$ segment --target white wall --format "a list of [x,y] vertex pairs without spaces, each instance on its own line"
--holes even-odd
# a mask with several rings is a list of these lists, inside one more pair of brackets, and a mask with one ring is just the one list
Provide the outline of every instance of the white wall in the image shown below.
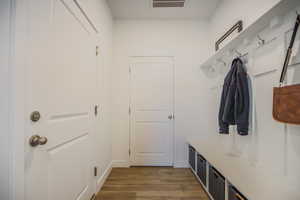
[[266,12],[279,2],[282,0],[222,0],[218,6],[215,12],[210,21],[210,32],[212,43],[211,41],[210,45],[213,49],[216,41],[239,20],[243,20],[244,28],[245,29],[254,22]]
[[[295,10],[291,10],[290,13],[283,17],[279,17],[279,22],[284,22],[271,29],[268,27],[258,34],[267,41],[271,41],[276,35],[276,39],[257,50],[257,45],[255,40],[248,46],[241,45],[237,48],[243,52],[249,52],[247,68],[251,79],[254,106],[255,126],[253,132],[248,136],[238,136],[234,130],[230,132],[234,134],[227,136],[219,136],[222,140],[224,147],[228,147],[228,153],[232,153],[237,157],[247,165],[259,172],[268,176],[264,183],[266,184],[270,181],[278,182],[281,176],[290,183],[291,187],[298,186],[300,175],[299,171],[300,165],[300,130],[299,126],[285,125],[274,120],[272,116],[273,90],[278,84],[281,70],[285,55],[285,48],[290,40],[290,35],[286,35],[285,32],[293,27],[295,22],[296,17]],[[210,112],[207,116],[207,120],[212,122],[212,126],[209,127],[207,134],[217,134],[218,128],[217,118],[222,88],[218,88],[210,89],[206,99],[210,104],[209,108]],[[232,12],[230,2],[227,6],[223,5],[221,9],[224,15],[216,14],[217,18],[212,19],[212,30],[223,30],[216,28],[219,26],[224,26],[228,19],[234,19],[235,17]],[[246,24],[251,24],[256,17],[264,13],[259,7],[251,6],[246,1],[240,2],[240,8],[244,7],[243,11],[245,12],[244,17]],[[300,83],[299,64],[294,67],[290,67],[288,79],[290,84]],[[295,44],[295,55],[299,63],[300,35],[298,31],[298,38]],[[208,81],[207,87],[209,88],[215,85],[215,79]],[[223,80],[225,75],[220,75],[217,79]],[[224,60],[232,60],[232,58],[226,58],[224,55]],[[296,9],[300,10],[300,1]],[[265,1],[270,3],[269,6],[273,6],[271,1]],[[254,17],[249,14],[253,11]],[[237,16],[243,14],[238,12]],[[260,10],[258,15],[256,10]],[[266,9],[268,6],[262,6]],[[236,174],[239,171],[237,167]],[[260,1],[261,4],[266,2]],[[217,35],[219,33],[213,32]]]
[[186,147],[185,140],[186,136],[194,134],[200,134],[200,131],[207,129],[207,123],[204,119],[206,110],[203,100],[207,94],[204,90],[205,86],[202,75],[199,69],[200,64],[209,54],[208,45],[209,47],[207,30],[208,26],[206,23],[197,21],[125,21],[115,21],[114,28],[114,41],[112,90],[113,102],[113,158],[115,166],[128,166],[129,157],[128,153],[129,145],[129,117],[128,113],[129,101],[129,56],[173,56],[175,61],[175,143],[176,147],[175,158],[175,166],[186,166]]
[[[217,130],[214,123],[218,117],[210,115],[218,109],[219,103],[208,89],[207,84],[210,80],[205,77],[199,70],[200,64],[213,54],[215,41],[231,27],[238,20],[243,20],[245,28],[249,27],[252,23],[281,0],[272,0],[256,1],[222,0],[211,19],[206,23],[198,21],[181,21],[119,20],[115,21],[114,28],[114,55],[112,87],[113,95],[113,159],[117,166],[128,166],[129,130],[128,119],[129,91],[128,85],[129,81],[128,76],[129,56],[161,56],[166,55],[175,57],[175,66],[176,70],[175,83],[175,112],[176,116],[175,127],[175,143],[176,147],[175,158],[175,165],[179,166],[183,166],[186,161],[185,146],[185,140],[186,136],[196,134],[203,134],[202,130],[213,131]],[[211,102],[215,102],[213,108],[208,106]],[[206,118],[210,116],[209,123]]]
[[2,0],[0,3],[0,64],[0,199],[9,199],[9,186],[11,171],[9,170],[11,165],[10,153],[9,148],[9,138],[10,134],[9,129],[9,115],[8,111],[9,105],[9,86],[8,82],[9,72],[9,56],[10,50],[9,46],[10,40],[10,0]]

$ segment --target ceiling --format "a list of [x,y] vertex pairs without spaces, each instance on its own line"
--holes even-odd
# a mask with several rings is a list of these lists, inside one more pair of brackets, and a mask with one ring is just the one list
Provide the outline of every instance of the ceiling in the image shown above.
[[214,12],[218,4],[222,0],[186,0],[184,8],[152,8],[152,0],[107,0],[108,4],[111,9],[114,19],[201,19],[206,20],[204,19],[209,19]]

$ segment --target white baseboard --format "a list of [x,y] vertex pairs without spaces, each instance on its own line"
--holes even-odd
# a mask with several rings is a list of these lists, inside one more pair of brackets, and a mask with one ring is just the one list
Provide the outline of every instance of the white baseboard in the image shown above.
[[188,162],[186,161],[175,161],[174,164],[174,168],[189,168]]
[[105,170],[103,174],[97,181],[97,192],[99,192],[103,186],[106,180],[110,174],[112,169],[112,161]]
[[[113,160],[112,163],[112,167],[115,168],[126,168],[130,167],[130,165],[129,161],[123,160]],[[175,161],[174,166],[174,168],[189,168],[188,162],[186,161]]]
[[113,160],[112,163],[112,167],[115,168],[126,168],[130,167],[130,163],[128,161],[124,160]]

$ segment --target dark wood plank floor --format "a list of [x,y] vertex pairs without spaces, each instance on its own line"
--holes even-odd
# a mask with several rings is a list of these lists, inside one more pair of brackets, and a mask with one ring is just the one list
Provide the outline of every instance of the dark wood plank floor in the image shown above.
[[99,200],[209,200],[207,195],[192,173],[189,169],[177,169],[166,167],[133,167],[131,168],[114,168],[104,185],[102,189],[98,194],[96,199]]

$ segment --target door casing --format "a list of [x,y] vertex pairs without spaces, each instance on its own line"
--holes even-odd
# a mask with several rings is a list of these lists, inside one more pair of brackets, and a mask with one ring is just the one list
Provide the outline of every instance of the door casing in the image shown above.
[[11,91],[10,77],[11,71],[11,62],[10,57],[11,57],[12,29],[12,0],[4,0],[0,2],[0,11],[1,15],[0,22],[0,61],[0,111],[0,157],[1,161],[0,170],[0,198],[11,199],[11,192],[13,188],[12,182],[12,146],[12,142],[10,126],[11,118],[10,120],[11,112],[11,99],[10,95]]

